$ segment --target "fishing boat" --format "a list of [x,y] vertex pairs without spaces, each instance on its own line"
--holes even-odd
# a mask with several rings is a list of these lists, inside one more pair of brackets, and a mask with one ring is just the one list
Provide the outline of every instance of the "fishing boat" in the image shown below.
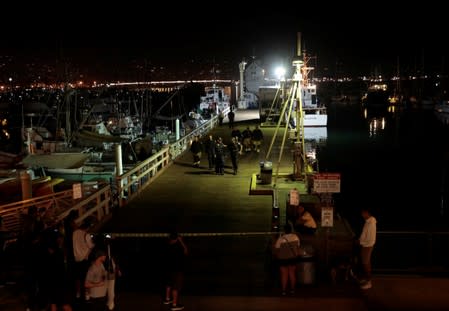
[[230,101],[229,96],[225,92],[223,87],[219,87],[214,84],[212,87],[206,87],[205,89],[206,95],[201,97],[200,108],[201,111],[212,111],[217,114],[226,109],[230,107]]

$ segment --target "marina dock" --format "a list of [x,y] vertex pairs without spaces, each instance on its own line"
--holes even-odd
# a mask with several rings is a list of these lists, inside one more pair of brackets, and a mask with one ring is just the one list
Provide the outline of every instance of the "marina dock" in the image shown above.
[[[190,250],[190,259],[182,300],[188,310],[291,310],[293,305],[306,309],[321,310],[419,310],[432,304],[434,310],[444,310],[447,305],[446,292],[447,280],[430,278],[387,276],[377,275],[374,279],[374,289],[362,293],[355,284],[348,283],[333,285],[326,281],[324,273],[315,286],[300,286],[296,295],[289,298],[278,297],[276,268],[271,265],[269,252],[271,239],[271,196],[249,196],[251,175],[259,170],[258,162],[264,155],[253,152],[241,157],[239,174],[235,177],[227,167],[225,176],[216,176],[209,171],[204,156],[200,168],[192,168],[191,153],[187,152],[161,174],[157,179],[126,206],[115,212],[111,220],[105,224],[102,231],[117,233],[113,243],[113,249],[119,259],[124,274],[119,283],[117,310],[135,310],[143,307],[149,310],[159,310],[161,283],[159,250],[164,240],[159,234],[175,228],[188,235],[184,238]],[[2,309],[12,311],[23,310],[24,296],[19,285],[9,285],[0,290],[0,304]],[[253,113],[240,111],[237,115],[240,122],[237,126],[241,129],[258,120]],[[226,138],[229,130],[226,124],[212,131],[214,135],[220,135]],[[349,231],[338,229],[341,235],[350,235]],[[269,130],[263,129],[268,139]]]

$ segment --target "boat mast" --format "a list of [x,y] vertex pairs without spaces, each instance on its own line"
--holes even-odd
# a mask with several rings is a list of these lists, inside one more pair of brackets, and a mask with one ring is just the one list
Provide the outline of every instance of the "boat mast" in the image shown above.
[[296,124],[294,154],[294,162],[293,175],[295,179],[301,179],[304,171],[305,161],[305,156],[304,149],[305,151],[304,138],[304,126],[303,95],[303,86],[308,84],[308,74],[313,68],[307,66],[308,59],[305,52],[302,56],[301,43],[301,33],[298,31],[297,38],[297,58],[293,61],[293,65],[296,69],[293,79],[297,89],[296,96]]

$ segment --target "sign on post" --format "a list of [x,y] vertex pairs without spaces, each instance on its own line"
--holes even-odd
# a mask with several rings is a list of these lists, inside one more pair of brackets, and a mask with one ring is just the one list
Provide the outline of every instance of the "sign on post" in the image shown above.
[[80,183],[76,183],[72,185],[73,195],[73,199],[78,199],[82,198],[82,184]]
[[321,226],[324,227],[333,227],[333,207],[322,207],[321,214]]
[[313,191],[316,193],[339,193],[340,191],[340,182],[341,178],[339,173],[318,173],[313,176]]

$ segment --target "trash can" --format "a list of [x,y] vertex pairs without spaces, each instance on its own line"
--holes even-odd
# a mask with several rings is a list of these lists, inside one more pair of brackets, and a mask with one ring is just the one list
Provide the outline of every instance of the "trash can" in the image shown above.
[[272,171],[273,173],[272,166],[272,162],[270,161],[266,161],[264,162],[260,162],[260,169],[261,167],[260,175],[261,183],[264,184],[271,184],[272,182]]
[[316,260],[314,255],[305,253],[307,254],[300,255],[297,267],[298,283],[302,285],[311,285],[315,284],[316,278]]

